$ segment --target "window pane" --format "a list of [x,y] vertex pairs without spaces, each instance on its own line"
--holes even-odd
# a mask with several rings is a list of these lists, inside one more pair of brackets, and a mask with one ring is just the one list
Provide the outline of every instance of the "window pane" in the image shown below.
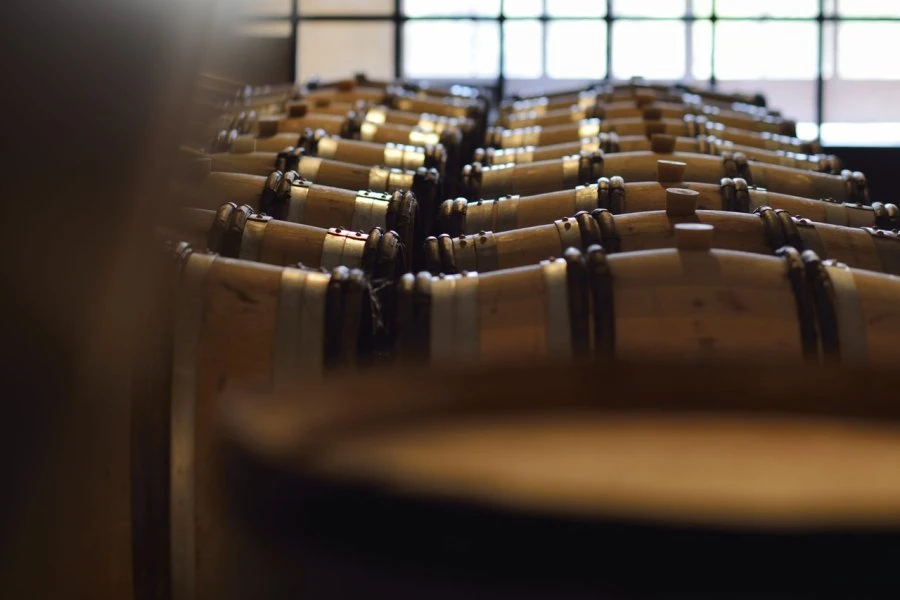
[[844,79],[900,79],[900,64],[896,59],[900,52],[900,23],[842,22],[838,24],[837,51],[837,66],[838,76]]
[[705,17],[711,17],[713,0],[692,0],[692,13],[694,16]]
[[755,0],[751,2],[744,0],[719,0],[715,3],[717,16],[734,17],[816,17],[818,13],[818,0]]
[[530,78],[540,77],[542,73],[542,46],[543,30],[540,21],[512,21],[504,23],[504,72],[507,77]]
[[536,17],[542,15],[543,4],[543,0],[503,0],[503,11],[505,16],[516,17]]
[[300,15],[343,15],[348,14],[383,15],[391,15],[393,11],[393,0],[299,0],[298,5]]
[[362,22],[352,23],[322,21],[300,23],[298,34],[298,71],[301,81],[316,76],[326,79],[349,76],[357,72],[364,72],[372,78],[388,79],[394,76],[393,63],[394,48],[393,24],[389,22]]
[[[501,0],[456,0],[443,2],[432,0],[404,0],[402,8],[405,14],[410,17],[449,16],[499,16]],[[320,0],[327,3],[327,0]]]
[[547,73],[550,78],[602,78],[606,76],[606,38],[607,34],[605,22],[597,20],[589,21],[561,21],[547,23]]
[[664,17],[684,17],[686,10],[686,3],[682,0],[613,0],[613,14],[619,16]]
[[[613,77],[619,79],[626,79],[637,76],[653,79],[683,79],[685,72],[685,37],[686,27],[683,21],[616,21],[613,26]],[[653,51],[648,51],[647,40],[653,40]]]
[[606,16],[606,2],[601,0],[596,1],[572,0],[546,0],[548,15],[556,17],[575,16]]
[[717,79],[758,79],[762,80],[813,79],[817,75],[818,33],[816,22],[769,22],[736,21],[732,22],[717,22],[716,27],[716,48],[715,65]]
[[492,22],[451,21],[412,21],[404,25],[404,76],[412,78],[453,78],[494,78],[498,76],[499,49],[499,36],[498,23]]
[[711,74],[712,52],[712,23],[709,21],[695,21],[692,25],[692,76],[696,79],[709,79]]
[[900,17],[900,3],[896,0],[837,0],[837,9],[839,16],[852,17]]

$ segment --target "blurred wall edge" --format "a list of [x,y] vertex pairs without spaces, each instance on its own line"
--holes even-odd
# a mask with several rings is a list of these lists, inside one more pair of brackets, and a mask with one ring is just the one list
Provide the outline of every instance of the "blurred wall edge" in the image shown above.
[[66,3],[13,2],[4,4],[2,47],[4,146],[2,189],[2,292],[3,402],[4,445],[0,508],[0,596],[8,598],[129,598],[132,594],[129,480],[129,389],[134,350],[142,345],[139,326],[154,296],[154,273],[145,268],[150,218],[166,210],[165,181],[197,72],[206,55],[214,5],[213,0],[84,0]]

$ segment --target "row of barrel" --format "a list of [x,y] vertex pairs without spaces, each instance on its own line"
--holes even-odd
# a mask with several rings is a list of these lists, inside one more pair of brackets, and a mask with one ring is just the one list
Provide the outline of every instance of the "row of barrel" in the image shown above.
[[[888,199],[871,202],[862,173],[840,170],[840,161],[793,137],[793,124],[760,104],[760,99],[647,84],[601,85],[571,93],[509,100],[496,107],[473,88],[435,89],[357,77],[353,80],[252,90],[241,95],[210,128],[208,148],[183,148],[172,190],[180,208],[160,221],[158,230],[175,254],[171,402],[167,433],[169,502],[164,536],[137,548],[139,564],[162,560],[175,597],[234,597],[232,570],[278,570],[283,558],[254,550],[227,516],[236,487],[223,492],[221,421],[236,418],[221,406],[228,395],[249,394],[255,403],[236,423],[260,433],[260,447],[271,449],[291,437],[295,422],[260,399],[294,394],[306,419],[336,411],[351,424],[391,404],[390,394],[366,394],[357,418],[337,406],[317,407],[313,384],[328,375],[393,363],[486,364],[535,360],[717,363],[791,365],[840,362],[891,367],[900,357],[900,209]],[[283,489],[252,485],[254,500],[295,497]],[[247,583],[281,585],[279,576],[247,575]],[[159,513],[147,497],[146,514]]]

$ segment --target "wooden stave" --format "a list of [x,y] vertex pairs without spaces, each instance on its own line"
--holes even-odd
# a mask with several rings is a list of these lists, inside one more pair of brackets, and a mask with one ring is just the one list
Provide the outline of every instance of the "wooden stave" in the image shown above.
[[838,203],[770,192],[753,188],[740,178],[723,178],[718,185],[680,181],[674,182],[644,182],[626,183],[621,177],[601,178],[598,182],[572,189],[518,198],[512,197],[514,204],[501,210],[498,204],[510,199],[468,201],[461,199],[444,201],[440,209],[437,229],[452,236],[475,233],[481,230],[499,231],[541,225],[572,215],[579,211],[606,208],[617,214],[663,209],[665,205],[665,188],[674,185],[700,192],[698,208],[704,210],[729,210],[739,212],[750,212],[764,205],[785,210],[798,217],[806,217],[815,222],[854,227],[865,226],[887,230],[900,229],[900,212],[896,205],[875,203],[871,206],[848,203]]
[[[764,163],[749,163],[742,153],[723,152],[721,158],[701,154],[674,152],[655,152],[651,151],[604,154],[600,151],[579,153],[582,159],[589,156],[594,166],[591,171],[615,174],[634,180],[652,181],[656,179],[657,158],[673,159],[688,165],[682,180],[711,183],[718,181],[723,177],[740,177],[759,186],[778,192],[794,195],[829,198],[837,200],[869,203],[868,192],[863,174],[844,170],[840,176],[801,170]],[[518,193],[514,189],[528,189],[531,194],[560,190],[560,174],[571,157],[563,159],[483,168],[476,163],[463,169],[463,185],[471,199]]]
[[[786,211],[762,207],[753,214],[700,210],[690,215],[668,215],[665,210],[614,215],[605,209],[596,209],[591,213],[582,211],[573,217],[564,217],[551,224],[490,233],[490,261],[482,260],[478,233],[452,237],[446,233],[426,239],[426,269],[433,274],[454,274],[466,271],[486,272],[534,264],[551,256],[559,256],[570,246],[585,251],[591,244],[600,244],[608,253],[629,252],[670,248],[675,245],[675,225],[679,223],[704,223],[714,226],[713,248],[761,254],[772,254],[785,245],[792,245],[800,251],[813,250],[823,259],[832,259],[854,268],[900,276],[900,235],[873,228],[852,228],[813,222],[808,219],[793,217]],[[571,234],[560,228],[572,229]]]
[[[604,280],[606,292],[590,296],[606,308],[593,308],[593,323],[608,323],[593,333],[591,356],[604,359],[702,362],[739,361],[751,355],[771,364],[797,364],[805,361],[889,366],[900,359],[895,343],[900,331],[900,318],[892,307],[900,298],[900,277],[849,268],[834,261],[821,262],[812,250],[801,254],[791,246],[780,250],[777,257],[715,249],[700,250],[670,249],[637,251],[607,256],[600,246],[591,246],[580,265],[602,263],[607,274],[591,280],[593,286]],[[441,362],[494,361],[547,359],[535,342],[548,332],[547,324],[534,319],[540,308],[536,299],[515,298],[515,302],[530,302],[528,310],[506,309],[504,293],[528,294],[543,289],[538,281],[543,264],[454,277],[492,282],[484,297],[478,287],[479,317],[472,343],[456,347],[420,337],[413,348],[404,350],[401,355],[429,357],[436,352]],[[436,321],[427,306],[397,319],[400,327],[425,327],[427,322],[441,324],[446,318]],[[851,282],[852,297],[833,294],[835,270],[848,274]],[[429,286],[420,287],[421,276],[405,275],[417,294],[429,299]],[[860,324],[862,333],[846,327],[847,339],[841,339],[836,322]],[[398,290],[407,300],[398,300],[398,306],[412,307],[409,282]],[[432,287],[444,278],[426,275]],[[572,247],[566,251],[566,257],[582,254]],[[408,333],[398,331],[398,339],[411,339]],[[666,330],[679,332],[672,335],[657,339]],[[529,274],[527,284],[516,280]],[[500,338],[489,332],[496,327]],[[816,283],[813,273],[825,283]],[[517,329],[526,325],[537,330]],[[570,295],[569,303],[580,302]]]

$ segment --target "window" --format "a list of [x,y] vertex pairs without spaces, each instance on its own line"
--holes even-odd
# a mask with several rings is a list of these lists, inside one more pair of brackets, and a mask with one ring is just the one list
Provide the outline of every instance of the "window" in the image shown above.
[[[564,89],[602,78],[625,79],[638,75],[652,80],[720,83],[723,89],[764,93],[772,106],[801,121],[800,131],[812,136],[821,134],[825,143],[855,135],[861,143],[897,133],[896,143],[900,138],[900,60],[900,0],[503,0],[225,0],[226,9],[248,22],[246,35],[297,35],[296,77],[340,77],[362,69],[374,76],[457,81],[483,84],[495,81],[503,93]],[[853,128],[853,124],[879,122],[883,127]]]

